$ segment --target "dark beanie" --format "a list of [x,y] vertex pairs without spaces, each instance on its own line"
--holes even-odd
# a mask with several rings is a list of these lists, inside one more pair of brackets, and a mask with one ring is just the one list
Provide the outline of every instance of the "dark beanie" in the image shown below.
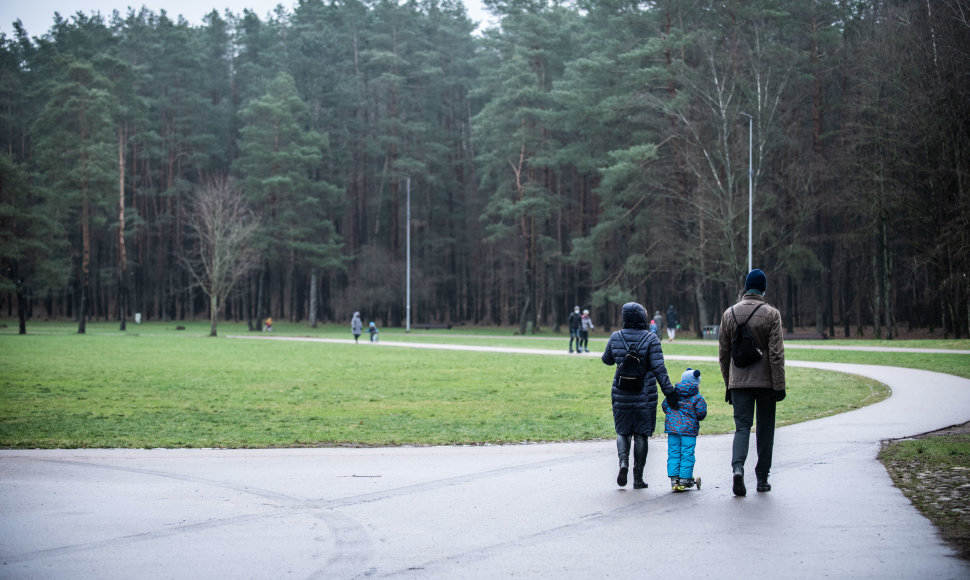
[[753,269],[747,276],[745,282],[745,291],[752,290],[756,290],[763,294],[766,290],[767,282],[766,277],[763,271],[759,269]]

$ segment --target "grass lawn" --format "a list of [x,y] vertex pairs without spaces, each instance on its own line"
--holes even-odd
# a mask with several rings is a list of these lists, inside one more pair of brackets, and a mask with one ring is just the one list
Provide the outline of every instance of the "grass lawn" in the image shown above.
[[[179,332],[176,322],[129,325],[128,333],[120,333],[116,323],[92,323],[84,336],[71,324],[31,323],[26,336],[17,336],[15,326],[0,331],[0,448],[141,447],[251,447],[327,445],[466,444],[613,438],[609,391],[613,370],[593,355],[564,357],[397,348],[367,344],[240,340],[225,337],[247,333],[243,325],[220,324],[220,338],[207,338],[208,325],[200,321]],[[789,368],[789,396],[779,408],[779,424],[794,423],[856,408],[886,398],[886,387],[860,377]],[[731,407],[723,402],[723,391],[716,363],[669,361],[671,375],[678,377],[687,365],[703,370],[702,391],[711,406],[702,433],[723,433],[732,431]],[[504,337],[487,331],[465,339],[443,333],[429,335],[437,342],[481,343],[555,349],[565,345],[544,338]],[[300,329],[294,334],[350,338],[346,328]],[[384,331],[383,340],[424,340],[428,337]]]

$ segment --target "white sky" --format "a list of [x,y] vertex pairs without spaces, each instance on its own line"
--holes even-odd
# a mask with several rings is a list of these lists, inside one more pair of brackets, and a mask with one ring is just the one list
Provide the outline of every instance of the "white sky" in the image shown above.
[[[32,37],[41,36],[50,29],[55,11],[66,19],[79,11],[89,14],[96,11],[101,13],[107,22],[110,18],[113,10],[118,10],[122,15],[126,14],[129,6],[139,9],[142,5],[157,13],[163,8],[171,19],[176,20],[180,14],[192,25],[200,25],[204,15],[217,8],[221,15],[226,7],[238,15],[248,8],[264,19],[278,4],[282,4],[291,12],[297,0],[80,0],[0,0],[0,32],[6,33],[9,39],[13,32],[13,22],[19,18],[22,22],[28,35]],[[480,0],[462,0],[472,21],[481,22],[490,18]]]

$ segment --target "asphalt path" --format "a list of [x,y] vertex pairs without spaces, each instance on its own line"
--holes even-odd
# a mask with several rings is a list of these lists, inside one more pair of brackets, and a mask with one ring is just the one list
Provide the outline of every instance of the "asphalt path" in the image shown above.
[[[970,380],[933,372],[880,366],[789,361],[787,365],[863,375],[890,385],[891,398],[856,411],[777,429],[771,493],[754,492],[754,440],[748,464],[748,497],[736,498],[731,492],[731,435],[699,437],[696,473],[702,477],[702,490],[671,494],[665,474],[666,440],[651,438],[646,471],[647,490],[616,487],[616,449],[613,441],[493,446],[223,450],[212,449],[0,450],[0,578],[631,578],[970,578],[970,569],[894,486],[876,457],[881,440],[912,435],[970,421]],[[383,342],[372,347],[445,348],[571,356],[562,351]],[[670,357],[666,360],[714,360],[710,357]]]

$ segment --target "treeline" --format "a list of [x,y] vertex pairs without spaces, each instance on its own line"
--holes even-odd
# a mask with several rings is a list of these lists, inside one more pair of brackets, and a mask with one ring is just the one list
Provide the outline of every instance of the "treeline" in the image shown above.
[[600,327],[617,326],[618,305],[633,299],[656,311],[676,304],[683,324],[697,333],[735,299],[748,267],[749,194],[753,200],[752,264],[769,273],[769,300],[781,308],[788,330],[809,327],[827,335],[891,337],[916,327],[959,338],[970,333],[970,0],[902,1],[753,1],[485,0],[501,25],[478,33],[458,0],[305,0],[264,20],[254,13],[211,12],[200,27],[143,9],[125,14],[57,16],[46,34],[31,37],[19,24],[0,49],[0,290],[6,315],[84,320],[172,320],[206,316],[210,304],[184,264],[198,248],[189,226],[190,199],[211,180],[229,177],[261,219],[254,243],[260,257],[225,303],[224,316],[257,325],[265,316],[294,321],[348,321],[353,310],[387,327],[404,324],[408,235],[410,229],[412,321],[559,327],[574,304],[590,308]]

